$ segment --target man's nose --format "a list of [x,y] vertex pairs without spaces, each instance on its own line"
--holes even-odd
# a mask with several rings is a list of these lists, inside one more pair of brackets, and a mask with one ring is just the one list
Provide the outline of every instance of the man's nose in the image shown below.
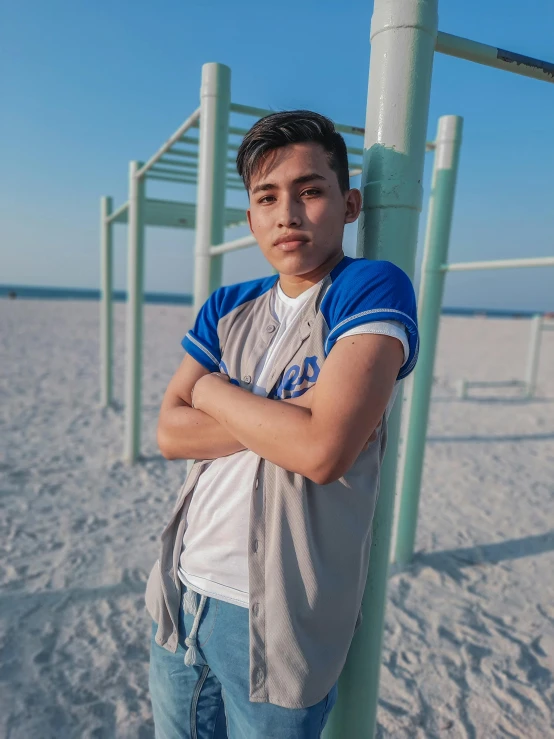
[[278,226],[286,228],[296,228],[300,227],[302,222],[299,205],[293,198],[282,198],[281,205],[278,216]]

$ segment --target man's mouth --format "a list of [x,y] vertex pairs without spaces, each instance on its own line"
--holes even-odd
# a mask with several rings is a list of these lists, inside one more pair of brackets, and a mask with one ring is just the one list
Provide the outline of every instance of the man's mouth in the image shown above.
[[301,248],[308,240],[303,234],[297,233],[290,233],[290,234],[281,236],[274,242],[274,246],[284,252],[289,252]]

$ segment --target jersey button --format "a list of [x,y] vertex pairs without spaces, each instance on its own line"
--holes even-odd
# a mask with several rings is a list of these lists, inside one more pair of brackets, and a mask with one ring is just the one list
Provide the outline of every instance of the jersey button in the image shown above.
[[249,384],[252,382],[252,378],[250,375],[246,375],[243,377],[243,381],[248,384]]
[[258,551],[259,543],[257,539],[253,541],[253,551],[256,552]]
[[259,612],[259,605],[258,603],[254,603],[252,607],[252,614],[256,617],[258,616]]
[[276,327],[274,327],[276,326],[271,324],[266,327],[266,332],[271,333],[273,333],[274,332]]

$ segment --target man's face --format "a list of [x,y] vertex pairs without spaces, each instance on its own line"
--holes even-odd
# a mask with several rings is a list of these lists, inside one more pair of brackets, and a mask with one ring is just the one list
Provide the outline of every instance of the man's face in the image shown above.
[[356,220],[360,211],[361,198],[358,190],[351,190],[346,193],[341,192],[336,174],[329,166],[327,154],[321,145],[314,143],[299,143],[276,149],[267,156],[252,177],[249,194],[250,204],[247,214],[250,227],[265,257],[281,275],[299,276],[308,274],[341,252],[344,225]]

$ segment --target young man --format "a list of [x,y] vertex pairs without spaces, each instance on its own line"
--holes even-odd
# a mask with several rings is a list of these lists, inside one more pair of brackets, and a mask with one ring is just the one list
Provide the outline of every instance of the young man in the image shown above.
[[350,189],[345,142],[328,119],[305,110],[273,114],[257,122],[245,137],[238,152],[237,167],[249,194],[248,221],[263,253],[279,275],[218,289],[206,302],[183,342],[186,355],[167,388],[159,416],[158,443],[166,459],[196,459],[180,493],[170,521],[162,535],[161,551],[147,584],[146,603],[153,620],[150,685],[157,738],[312,739],[319,737],[336,698],[336,684],[358,621],[369,560],[372,522],[387,431],[387,419],[397,383],[414,368],[418,343],[414,294],[409,278],[391,263],[345,257],[342,250],[343,226],[356,220],[362,203],[359,190]]

